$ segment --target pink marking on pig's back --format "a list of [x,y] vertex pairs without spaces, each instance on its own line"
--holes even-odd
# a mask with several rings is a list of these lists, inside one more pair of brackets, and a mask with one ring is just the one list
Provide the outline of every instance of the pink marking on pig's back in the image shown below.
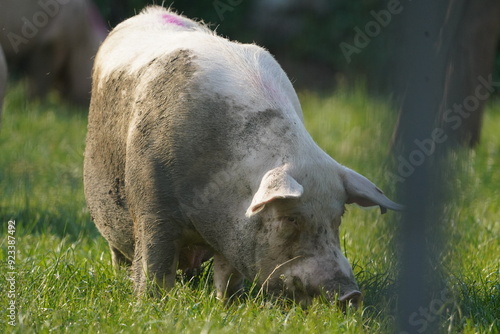
[[163,23],[168,24],[173,24],[181,27],[185,27],[187,26],[184,21],[179,17],[174,15],[168,14],[162,14],[162,19]]

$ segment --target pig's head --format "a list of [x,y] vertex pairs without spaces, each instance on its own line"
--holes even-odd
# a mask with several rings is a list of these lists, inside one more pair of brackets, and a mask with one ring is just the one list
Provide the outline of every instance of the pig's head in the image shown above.
[[400,210],[402,207],[388,199],[374,184],[363,176],[338,164],[328,164],[322,168],[314,165],[313,169],[305,168],[297,169],[287,165],[272,169],[265,174],[246,213],[247,217],[253,217],[259,226],[257,240],[256,254],[260,283],[271,293],[281,291],[302,304],[308,304],[313,296],[324,295],[333,301],[336,294],[340,303],[357,305],[361,298],[350,264],[340,249],[339,228],[346,204],[353,203],[363,206],[380,206],[382,213],[387,209]]

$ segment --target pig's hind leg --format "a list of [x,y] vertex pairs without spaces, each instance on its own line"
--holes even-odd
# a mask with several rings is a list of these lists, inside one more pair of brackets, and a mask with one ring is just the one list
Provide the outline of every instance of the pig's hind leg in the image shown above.
[[169,223],[160,219],[151,217],[148,219],[140,219],[136,223],[136,237],[134,260],[132,266],[133,277],[135,285],[135,290],[137,294],[147,293],[153,296],[157,296],[161,294],[161,290],[169,290],[174,286],[175,282],[177,265],[179,257],[179,242],[173,238],[171,231],[168,227]]
[[128,208],[133,221],[134,231],[134,254],[132,266],[132,274],[137,295],[147,292],[151,295],[158,295],[161,289],[171,289],[174,285],[182,238],[182,226],[180,222],[179,212],[175,198],[169,190],[170,181],[167,174],[163,172],[154,158],[144,158],[145,153],[138,143],[132,141],[127,151],[127,164],[125,172],[125,180]]

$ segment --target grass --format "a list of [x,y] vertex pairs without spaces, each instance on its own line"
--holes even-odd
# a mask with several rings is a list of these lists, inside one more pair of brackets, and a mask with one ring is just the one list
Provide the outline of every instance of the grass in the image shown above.
[[[257,293],[258,288],[249,283],[249,298],[225,306],[215,298],[209,263],[199,280],[181,281],[161,300],[146,299],[136,300],[132,292],[132,285],[125,272],[113,270],[107,244],[94,227],[87,212],[82,187],[82,167],[86,122],[86,111],[67,107],[54,95],[44,102],[27,102],[22,87],[18,85],[11,87],[6,98],[0,138],[0,220],[1,224],[0,333],[134,333],[139,332],[196,333],[394,333],[394,310],[397,300],[394,289],[394,279],[397,272],[395,251],[391,244],[394,239],[395,213],[380,216],[378,210],[350,209],[344,218],[341,230],[343,249],[352,264],[358,282],[364,294],[364,306],[358,310],[345,313],[321,300],[315,300],[311,308],[303,309],[286,300],[275,300]],[[500,329],[500,219],[500,135],[500,103],[492,102],[486,113],[482,144],[474,151],[464,150],[451,157],[460,177],[451,181],[457,194],[447,206],[447,215],[443,222],[449,237],[440,257],[442,270],[450,297],[436,315],[442,323],[442,332],[457,333],[498,333]],[[368,97],[361,89],[324,97],[306,91],[300,94],[308,129],[320,146],[338,161],[366,175],[389,193],[394,195],[394,186],[386,176],[388,165],[388,144],[396,116],[386,102]],[[17,313],[16,326],[8,325],[10,277],[7,261],[9,220],[16,220],[15,241],[15,308]]]

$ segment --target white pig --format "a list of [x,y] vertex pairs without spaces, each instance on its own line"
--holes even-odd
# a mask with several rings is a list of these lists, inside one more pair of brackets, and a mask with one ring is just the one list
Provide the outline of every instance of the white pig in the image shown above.
[[107,29],[94,4],[89,0],[2,0],[0,6],[0,43],[4,50],[10,67],[17,69],[27,75],[29,92],[31,96],[42,97],[46,95],[50,89],[57,88],[64,97],[73,102],[88,106],[91,87],[91,71],[94,57],[100,44],[107,34]]
[[93,220],[111,246],[114,265],[131,265],[137,293],[147,291],[150,280],[165,289],[173,286],[178,268],[187,271],[197,268],[213,254],[215,287],[219,298],[228,297],[240,291],[243,278],[256,279],[269,293],[282,293],[304,304],[309,303],[312,297],[322,294],[334,300],[337,294],[340,301],[358,303],[360,295],[351,267],[340,249],[339,227],[346,203],[400,210],[400,206],[390,200],[368,179],[338,163],[318,147],[304,127],[300,104],[291,83],[275,59],[264,49],[255,45],[232,42],[217,35],[202,25],[161,7],[151,7],[118,25],[100,47],[95,62],[84,167],[85,195]]

